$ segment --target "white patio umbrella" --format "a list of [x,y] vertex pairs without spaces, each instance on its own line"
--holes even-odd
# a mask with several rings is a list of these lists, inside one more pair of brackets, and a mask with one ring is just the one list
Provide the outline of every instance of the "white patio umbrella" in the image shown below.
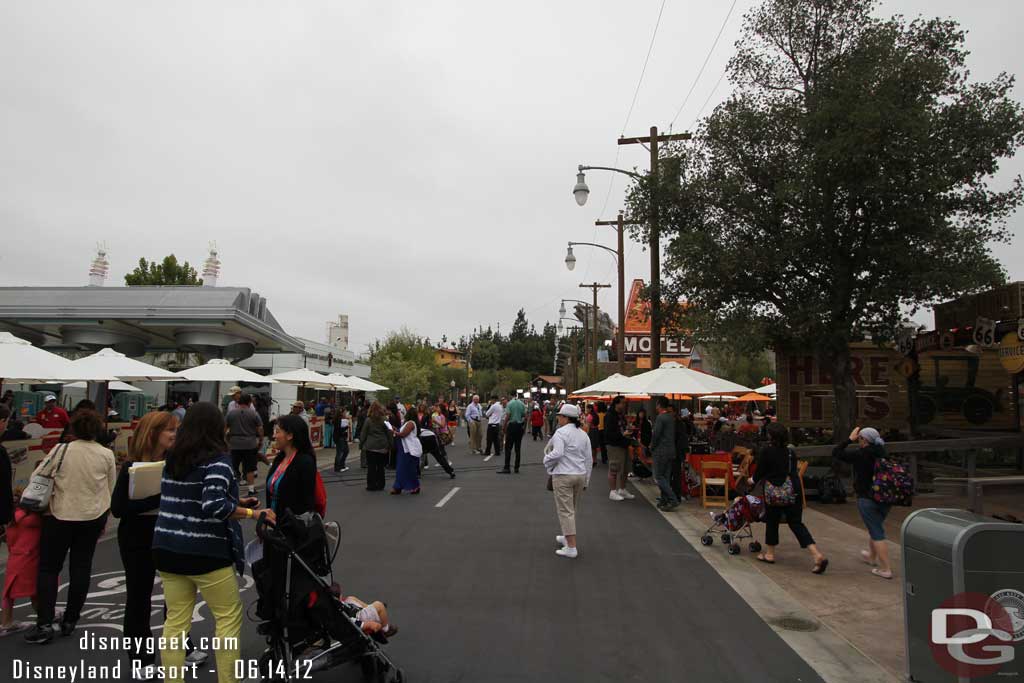
[[370,392],[385,391],[390,388],[356,376],[350,376],[346,378],[358,388],[355,390]]
[[687,394],[696,396],[717,395],[729,393],[748,393],[750,389],[730,381],[690,369],[678,363],[668,362],[658,368],[629,378],[621,384],[620,392],[653,395],[676,394]]
[[777,393],[777,383],[771,383],[773,384],[766,385],[756,389],[755,390],[756,393],[762,394],[770,396],[775,397]]
[[617,372],[594,384],[572,392],[573,396],[603,396],[611,394],[626,393],[631,393],[627,389],[630,378]]
[[329,381],[327,376],[306,368],[301,368],[289,371],[269,376],[269,378],[281,383],[292,384],[319,389],[333,389],[334,385]]
[[131,358],[110,348],[105,348],[87,357],[71,361],[71,365],[78,371],[82,373],[88,373],[89,377],[101,378],[108,381],[120,380],[125,381],[165,381],[181,379],[181,375],[169,371]]
[[335,389],[341,391],[362,391],[363,389],[355,382],[353,377],[347,377],[340,373],[333,373],[327,376],[327,380],[330,381]]
[[[142,392],[143,390],[129,384],[119,381],[110,381],[108,384],[108,390],[113,391]],[[75,382],[73,383],[63,385],[64,389],[87,389],[87,382]]]
[[68,359],[32,345],[31,343],[8,332],[0,332],[0,380],[15,382],[37,382],[87,380],[103,380],[105,376],[91,374],[80,368],[74,367]]
[[237,366],[224,359],[212,359],[205,364],[191,368],[180,373],[183,378],[190,381],[211,382],[223,382],[236,383],[240,382],[259,383],[277,383],[276,380]]
[[738,400],[736,396],[728,395],[721,395],[713,394],[711,395],[703,395],[698,397],[701,401],[712,402],[726,402]]

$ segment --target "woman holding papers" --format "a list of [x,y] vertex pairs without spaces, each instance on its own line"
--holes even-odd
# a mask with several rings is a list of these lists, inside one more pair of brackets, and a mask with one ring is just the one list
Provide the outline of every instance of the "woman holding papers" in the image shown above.
[[[119,550],[125,572],[126,601],[123,622],[124,636],[132,638],[132,643],[151,643],[152,633],[150,626],[153,586],[156,573],[152,548],[154,529],[160,504],[160,483],[165,453],[173,446],[179,424],[177,416],[170,412],[151,412],[139,421],[129,446],[128,458],[121,469],[112,495],[111,513],[120,520],[117,531]],[[155,676],[156,651],[135,647],[131,652],[133,680],[152,680]],[[207,653],[191,648],[186,659],[201,665],[207,658]]]

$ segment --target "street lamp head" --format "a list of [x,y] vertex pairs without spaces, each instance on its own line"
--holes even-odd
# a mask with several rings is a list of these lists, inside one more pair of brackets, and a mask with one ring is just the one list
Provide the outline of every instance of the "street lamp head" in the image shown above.
[[456,385],[456,383],[454,379],[450,381],[450,387],[454,389]]
[[[577,259],[574,255],[572,247],[572,243],[570,242],[567,250],[567,254],[565,258],[565,263],[569,271],[573,271],[575,267]],[[564,304],[563,307],[564,310]]]
[[[560,317],[565,317],[566,315],[567,310],[566,312],[565,302],[563,300],[560,307],[559,312]],[[560,330],[562,326],[560,321],[559,326]]]
[[577,182],[573,189],[573,194],[578,205],[583,206],[586,204],[590,191],[585,181],[585,175],[582,171],[577,174]]
[[[564,324],[560,321],[557,326],[557,329],[560,335],[564,330]],[[564,310],[564,305],[563,308]]]

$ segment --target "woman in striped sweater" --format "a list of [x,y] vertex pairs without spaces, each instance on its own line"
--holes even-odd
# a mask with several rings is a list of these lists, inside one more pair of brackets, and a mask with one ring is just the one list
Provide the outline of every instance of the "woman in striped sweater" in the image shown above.
[[216,651],[218,683],[235,683],[234,666],[239,656],[238,646],[241,628],[242,609],[233,566],[241,574],[244,564],[241,530],[237,520],[265,515],[274,520],[273,510],[255,510],[258,498],[241,498],[225,440],[225,422],[220,410],[213,403],[196,403],[186,413],[173,447],[167,455],[161,483],[160,507],[154,533],[153,548],[155,564],[163,582],[167,614],[163,632],[166,648],[160,651],[167,683],[184,683],[185,639],[190,628],[197,589],[209,606],[216,623],[215,633],[220,643],[228,646]]

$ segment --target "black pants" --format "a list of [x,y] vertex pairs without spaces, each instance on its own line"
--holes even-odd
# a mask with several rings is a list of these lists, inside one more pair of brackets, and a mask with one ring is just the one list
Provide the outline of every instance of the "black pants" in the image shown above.
[[494,455],[501,455],[501,426],[498,424],[488,424],[487,429],[487,435],[485,455],[490,455],[492,444],[494,445]]
[[349,454],[349,447],[346,434],[342,434],[340,440],[336,441],[335,447],[336,449],[336,454],[334,464],[334,471],[339,471],[346,466],[346,461]]
[[801,548],[805,548],[814,543],[813,537],[802,521],[802,504],[798,502],[792,506],[784,507],[766,507],[765,526],[765,545],[774,546],[779,545],[779,529],[781,518],[785,515],[786,522],[792,532],[799,543]]
[[538,425],[536,426],[532,426],[532,437],[535,441],[543,438],[542,431],[542,426]]
[[38,605],[37,626],[49,626],[54,621],[58,581],[65,559],[70,553],[69,568],[70,581],[63,621],[72,624],[77,622],[88,594],[94,552],[107,518],[107,512],[96,519],[87,521],[64,521],[49,515],[43,517],[40,542],[40,552],[37,582]]
[[600,446],[601,460],[602,464],[607,465],[608,463],[608,457],[607,446],[603,434],[603,430],[598,432],[598,438]]
[[513,446],[515,450],[515,463],[514,467],[517,472],[520,468],[521,452],[521,444],[524,436],[525,428],[525,423],[509,422],[507,426],[504,457],[505,456],[504,469],[509,470],[510,458]]
[[367,469],[367,484],[366,489],[370,491],[384,490],[385,486],[385,466],[388,460],[389,454],[385,452],[373,451],[366,451]]
[[439,438],[435,436],[423,436],[420,439],[423,450],[422,463],[426,466],[428,454],[433,456],[435,460],[443,469],[449,475],[453,473],[453,469],[448,461]]
[[673,458],[670,477],[670,486],[678,499],[682,499],[682,471],[683,455],[677,455]]
[[[123,518],[118,528],[118,542],[120,555],[125,572],[125,607],[123,621],[123,635],[132,639],[131,658],[140,662],[143,667],[155,664],[156,653],[137,647],[138,639],[148,639],[152,637],[151,625],[152,595],[156,572],[152,548],[153,525],[149,524],[148,535],[143,527],[148,520],[139,519],[139,524],[135,524],[127,518]],[[155,516],[148,519],[155,521]]]

